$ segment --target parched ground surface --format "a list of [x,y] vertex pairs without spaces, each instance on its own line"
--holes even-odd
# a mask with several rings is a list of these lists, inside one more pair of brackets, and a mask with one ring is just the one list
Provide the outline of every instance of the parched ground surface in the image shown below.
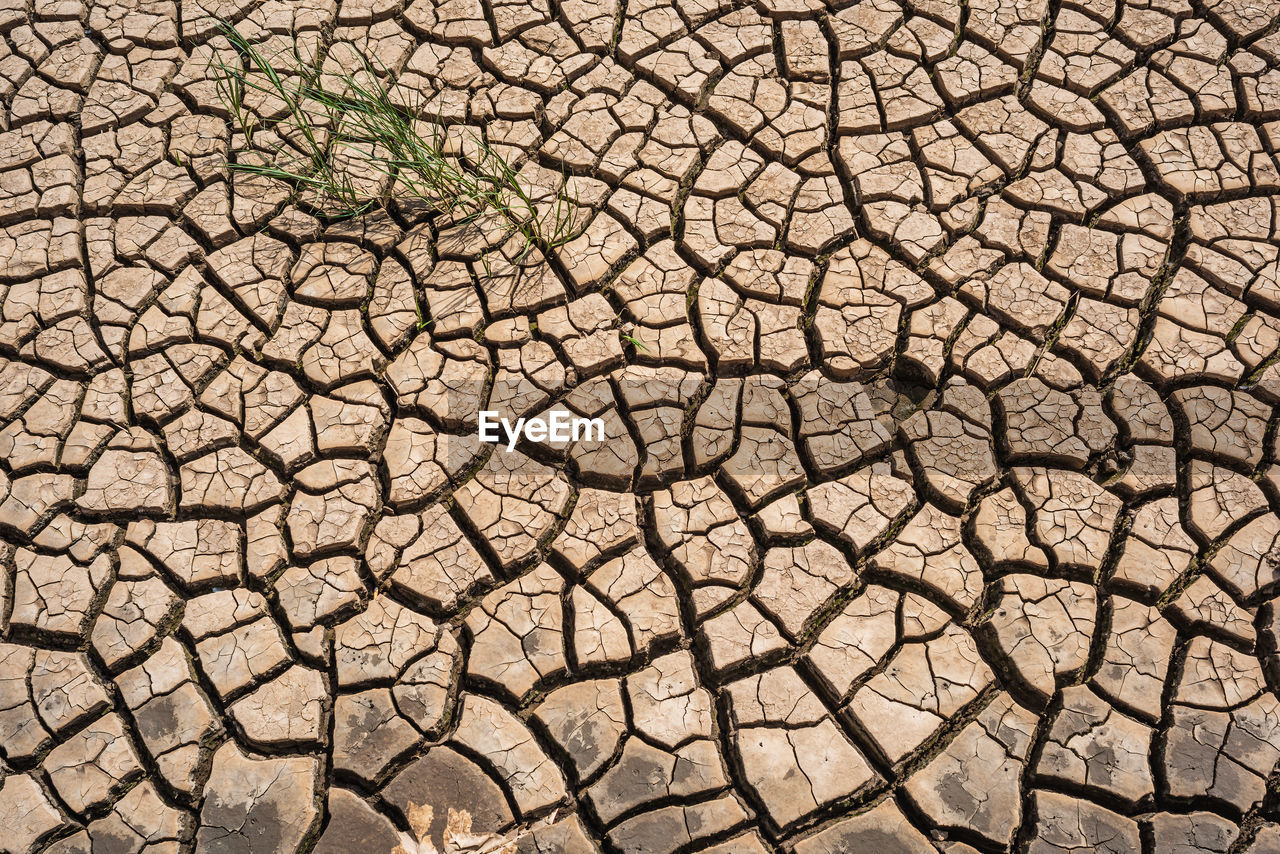
[[[520,852],[873,852],[1280,852],[1280,708],[1274,599],[1280,592],[1276,403],[1280,403],[1280,9],[1265,0],[740,2],[419,0],[104,2],[3,0],[0,16],[0,850],[16,852],[391,852],[419,806],[468,811],[476,831],[523,829]],[[210,14],[278,50],[298,36],[338,68],[340,42],[357,42],[428,98],[423,113],[482,132],[536,181],[567,171],[580,204],[581,237],[516,269],[499,233],[400,206],[358,222],[324,224],[291,205],[286,187],[225,172],[225,159],[255,157],[230,130],[208,68],[213,55],[233,62]],[[555,406],[606,421],[606,441],[498,451],[475,440],[478,409],[533,416]]]

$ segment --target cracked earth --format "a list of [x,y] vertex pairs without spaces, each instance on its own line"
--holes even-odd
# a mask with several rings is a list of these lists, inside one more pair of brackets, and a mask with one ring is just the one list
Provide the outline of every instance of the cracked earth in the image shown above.
[[[440,845],[449,809],[468,812],[475,832],[509,832],[519,853],[1280,853],[1280,517],[1280,9],[1262,0],[601,0],[125,0],[0,0],[0,851],[62,854],[392,852],[424,804],[436,811],[428,839]],[[281,184],[225,168],[271,152],[275,139],[234,134],[208,62],[236,61],[213,15],[271,51],[299,40],[336,71],[356,43],[424,97],[423,115],[483,135],[534,184],[568,174],[580,236],[522,260],[500,233],[399,202],[357,221],[317,218]],[[605,421],[605,440],[498,450],[476,440],[478,411],[533,417],[555,408]]]

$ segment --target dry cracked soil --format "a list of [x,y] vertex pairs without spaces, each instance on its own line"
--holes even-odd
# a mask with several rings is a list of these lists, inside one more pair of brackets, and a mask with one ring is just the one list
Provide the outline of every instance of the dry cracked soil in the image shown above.
[[[0,851],[60,854],[386,854],[400,846],[442,845],[449,810],[523,854],[838,854],[1280,853],[1280,667],[1275,600],[1280,596],[1280,6],[1263,0],[329,0],[0,0]],[[523,257],[503,232],[398,200],[360,219],[326,218],[281,183],[225,167],[270,157],[279,139],[235,133],[210,61],[236,62],[217,17],[269,50],[300,42],[328,72],[349,67],[352,42],[422,96],[423,117],[483,136],[533,184],[568,175],[578,237]],[[556,410],[602,420],[606,437],[566,444],[525,440],[511,453],[476,440],[481,409],[520,418]]]

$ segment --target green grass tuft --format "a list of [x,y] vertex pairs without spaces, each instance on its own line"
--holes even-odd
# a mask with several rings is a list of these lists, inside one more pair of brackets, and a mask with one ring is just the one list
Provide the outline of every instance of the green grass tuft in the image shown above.
[[[230,23],[219,20],[219,29],[240,59],[233,65],[216,56],[211,60],[217,91],[246,147],[259,155],[226,164],[233,171],[279,180],[292,187],[298,200],[321,214],[337,218],[359,216],[396,198],[420,200],[433,210],[448,215],[454,225],[482,220],[497,223],[521,240],[517,263],[535,248],[544,252],[566,243],[575,236],[575,201],[567,195],[567,175],[548,196],[526,186],[508,161],[477,133],[452,146],[443,122],[419,120],[422,94],[397,82],[385,83],[392,76],[353,44],[341,45],[355,58],[355,73],[323,71],[320,57],[308,60],[298,43],[269,57]],[[256,135],[268,129],[280,140],[279,145],[253,147]]]

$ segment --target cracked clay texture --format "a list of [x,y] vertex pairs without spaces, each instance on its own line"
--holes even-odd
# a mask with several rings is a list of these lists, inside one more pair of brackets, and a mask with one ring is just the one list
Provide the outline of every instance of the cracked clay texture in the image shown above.
[[[507,833],[518,854],[1172,854],[1280,853],[1280,433],[1280,5],[1257,0],[0,0],[0,850],[17,854],[391,854],[427,804],[438,846],[449,810],[467,811],[475,833]],[[352,67],[351,43],[374,56],[457,141],[479,133],[534,186],[570,185],[575,237],[524,257],[491,220],[466,223],[399,200],[358,219],[326,218],[279,182],[225,167],[269,155],[273,136],[236,133],[209,63],[238,61],[216,23],[223,17],[268,53],[299,43],[329,72]],[[502,448],[477,440],[478,413],[537,418],[555,410],[601,421],[604,437]]]

